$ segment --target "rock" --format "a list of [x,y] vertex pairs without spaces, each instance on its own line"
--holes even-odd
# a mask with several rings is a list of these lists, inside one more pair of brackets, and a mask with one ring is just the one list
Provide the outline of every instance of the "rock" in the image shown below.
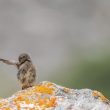
[[71,89],[64,87],[60,86],[50,82],[45,81],[33,87],[29,88],[28,89],[19,91],[10,97],[5,99],[0,99],[0,110],[110,110],[110,103],[108,99],[103,96],[100,92],[94,90],[86,89],[82,89],[78,90],[76,89]]

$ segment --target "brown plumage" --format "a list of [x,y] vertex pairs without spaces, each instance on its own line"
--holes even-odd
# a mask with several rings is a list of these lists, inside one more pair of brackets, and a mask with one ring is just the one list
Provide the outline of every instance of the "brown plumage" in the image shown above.
[[36,81],[36,70],[33,64],[32,63],[31,59],[29,55],[25,53],[21,53],[23,54],[20,54],[18,58],[18,62],[13,62],[8,60],[2,59],[0,59],[0,61],[1,61],[7,64],[11,65],[15,65],[17,67],[18,71],[17,77],[20,84],[22,88],[22,89],[26,89],[27,88],[35,85]]

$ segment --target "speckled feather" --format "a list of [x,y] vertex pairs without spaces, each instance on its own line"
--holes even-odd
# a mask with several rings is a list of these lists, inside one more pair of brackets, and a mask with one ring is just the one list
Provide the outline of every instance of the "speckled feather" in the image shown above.
[[19,70],[17,76],[19,82],[22,87],[22,89],[24,89],[30,87],[34,85],[36,81],[36,72],[35,68],[31,62],[29,61],[25,61],[24,63],[19,66]]
[[1,60],[4,64],[5,63],[9,65],[13,65],[17,67],[18,71],[17,77],[20,84],[23,90],[24,89],[25,89],[34,85],[35,85],[36,79],[36,70],[33,64],[32,63],[31,59],[29,55],[25,53],[21,53],[23,54],[20,54],[18,58],[18,62],[14,62],[9,60],[4,59],[0,59],[0,62]]

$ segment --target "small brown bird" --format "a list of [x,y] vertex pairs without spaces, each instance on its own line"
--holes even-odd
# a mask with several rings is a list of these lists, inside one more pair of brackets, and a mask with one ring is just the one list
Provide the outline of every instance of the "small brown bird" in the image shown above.
[[22,89],[26,89],[26,88],[34,86],[36,82],[36,70],[33,64],[32,63],[31,59],[29,55],[25,53],[21,53],[23,54],[20,54],[18,58],[18,62],[8,61],[10,60],[0,59],[0,61],[1,61],[9,65],[15,65],[17,67],[18,71],[17,77],[20,84],[22,88]]

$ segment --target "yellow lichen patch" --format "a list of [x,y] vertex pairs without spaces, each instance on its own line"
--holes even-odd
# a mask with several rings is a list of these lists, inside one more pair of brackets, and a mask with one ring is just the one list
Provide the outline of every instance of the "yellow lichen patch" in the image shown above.
[[17,101],[24,101],[26,99],[24,97],[20,96],[19,96],[14,99],[15,103]]
[[37,87],[33,90],[36,92],[42,93],[45,94],[53,94],[54,90],[54,88],[50,88],[44,85],[38,85],[40,86],[35,86]]
[[1,107],[7,104],[7,102],[1,102],[0,104],[0,108]]
[[51,99],[50,97],[50,104],[49,102],[50,107],[55,107],[56,105],[56,97],[52,97]]
[[44,99],[40,99],[38,100],[39,106],[42,106],[46,104],[46,102],[50,99],[45,98]]
[[14,102],[18,109],[20,109],[20,104],[25,103],[26,104],[30,104],[31,103],[29,99],[25,97],[21,96],[19,96],[15,98],[14,101]]
[[53,83],[49,82],[47,83],[47,87],[53,86]]
[[56,98],[54,97],[50,98],[49,100],[49,98],[39,99],[38,102],[39,106],[44,106],[45,108],[54,107],[56,106]]
[[69,93],[70,89],[65,87],[64,86],[63,90],[65,93]]
[[5,104],[2,103],[0,103],[0,107],[1,107]]
[[[52,107],[56,106],[56,97],[51,97],[51,95],[54,95],[55,91],[55,89],[52,83],[48,82],[49,83],[44,83],[40,85],[35,86],[26,90],[21,91],[15,94],[10,102],[10,100],[5,100],[1,102],[3,103],[0,103],[0,108],[1,108],[0,110],[13,110],[11,109],[13,106],[18,110],[24,109],[27,110],[39,110],[40,107],[42,110],[46,110],[46,108]],[[42,97],[42,93],[43,94],[47,95],[44,97]],[[12,106],[9,105],[12,103]]]
[[98,91],[94,90],[96,91],[93,91],[92,95],[95,97],[97,97],[101,100],[106,103],[109,103],[109,101],[103,94]]
[[9,108],[2,108],[2,110],[12,110]]

